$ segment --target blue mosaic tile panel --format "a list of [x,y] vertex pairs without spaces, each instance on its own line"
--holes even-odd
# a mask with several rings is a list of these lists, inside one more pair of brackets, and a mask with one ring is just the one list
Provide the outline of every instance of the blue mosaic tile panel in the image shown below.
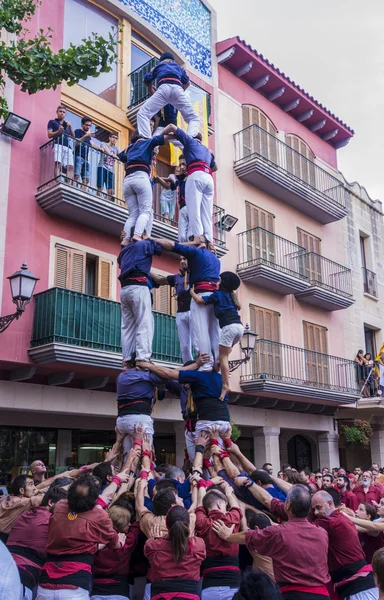
[[202,3],[198,0],[119,0],[124,4],[132,9],[141,17],[149,23],[174,44],[184,55],[192,66],[205,76],[212,77],[211,56],[210,23],[210,13]]

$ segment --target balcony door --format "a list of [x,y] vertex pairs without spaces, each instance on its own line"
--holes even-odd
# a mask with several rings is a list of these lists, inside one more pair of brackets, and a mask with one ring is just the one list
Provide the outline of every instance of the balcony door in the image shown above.
[[[243,125],[243,158],[251,157],[252,155],[257,154],[270,161],[277,164],[277,142],[276,135],[277,131],[273,124],[270,120],[261,110],[254,106],[248,105],[243,105],[242,109]],[[251,127],[255,125],[258,127]]]
[[281,363],[281,351],[279,343],[280,339],[279,326],[280,313],[269,309],[253,305],[250,305],[250,325],[252,330],[258,334],[260,340],[256,344],[256,348],[252,360],[252,369],[253,375],[257,378],[263,377],[266,378],[280,378],[282,370]]
[[305,370],[307,382],[315,385],[318,384],[324,385],[329,383],[330,376],[329,373],[329,363],[327,341],[327,328],[309,322],[303,321],[305,357]]
[[[246,257],[244,262],[255,261],[264,261],[271,263],[275,263],[275,239],[273,235],[274,231],[274,215],[271,213],[251,203],[246,201],[246,227],[247,231],[246,238]],[[263,228],[264,231],[256,228]]]
[[322,281],[321,262],[320,253],[321,255],[321,239],[297,227],[298,245],[305,248],[308,253],[316,253],[316,255],[312,254],[302,257],[301,272],[311,281],[320,283]]
[[298,137],[289,133],[285,138],[286,144],[290,147],[286,149],[287,153],[286,157],[287,163],[287,171],[313,187],[316,187],[316,177],[314,161],[314,155],[308,145]]

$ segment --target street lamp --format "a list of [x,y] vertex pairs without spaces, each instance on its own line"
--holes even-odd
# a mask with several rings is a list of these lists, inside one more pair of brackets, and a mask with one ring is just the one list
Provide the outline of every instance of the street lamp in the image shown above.
[[16,312],[12,314],[0,318],[0,333],[3,333],[9,326],[13,320],[17,320],[24,311],[26,306],[32,298],[36,284],[39,278],[33,275],[28,269],[27,265],[24,262],[20,270],[16,272],[11,276],[9,276],[12,298],[13,303],[16,305]]
[[243,337],[241,338],[240,343],[241,350],[245,356],[242,359],[229,361],[229,367],[231,372],[235,370],[242,364],[249,361],[254,352],[256,339],[258,335],[250,329],[248,323],[245,326]]

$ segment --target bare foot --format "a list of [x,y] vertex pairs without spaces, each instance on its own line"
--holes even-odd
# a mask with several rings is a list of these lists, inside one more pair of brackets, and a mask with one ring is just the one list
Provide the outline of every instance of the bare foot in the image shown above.
[[142,240],[141,236],[139,236],[135,234],[131,239],[133,242],[137,242]]
[[229,385],[224,385],[223,383],[222,390],[222,391],[219,399],[223,402],[226,395],[230,390]]

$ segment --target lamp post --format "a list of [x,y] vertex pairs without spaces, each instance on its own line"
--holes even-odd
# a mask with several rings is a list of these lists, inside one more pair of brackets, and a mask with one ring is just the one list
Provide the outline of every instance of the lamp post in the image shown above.
[[16,305],[16,312],[12,314],[0,318],[0,333],[2,333],[8,328],[12,321],[19,319],[24,311],[26,306],[32,298],[36,284],[39,278],[33,275],[28,269],[27,265],[24,262],[20,270],[8,277],[10,284],[13,303]]
[[256,339],[259,335],[252,331],[247,323],[245,326],[243,337],[241,338],[240,343],[241,350],[245,356],[242,359],[229,361],[230,372],[232,372],[238,368],[242,364],[249,361],[254,352]]

